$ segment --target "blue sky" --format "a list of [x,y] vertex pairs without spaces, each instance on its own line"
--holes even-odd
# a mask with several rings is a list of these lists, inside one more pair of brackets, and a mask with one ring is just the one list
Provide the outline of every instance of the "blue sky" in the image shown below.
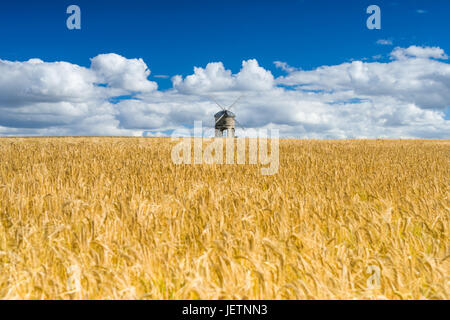
[[[113,52],[131,58],[142,58],[152,64],[152,73],[170,75],[192,73],[193,66],[202,66],[210,62],[221,61],[234,72],[238,72],[242,60],[256,58],[262,66],[274,70],[272,62],[278,60],[306,69],[389,53],[390,48],[377,45],[377,39],[392,39],[396,46],[422,45],[427,46],[438,46],[450,53],[449,21],[450,2],[444,0],[346,1],[305,0],[301,1],[227,0],[178,1],[170,0],[149,1],[141,0],[114,0],[32,1],[17,0],[13,1],[2,1],[0,5],[0,52],[2,60],[22,60],[38,57],[46,61],[63,60],[85,66],[89,65],[89,58],[101,53]],[[82,12],[82,31],[72,31],[65,28],[66,9],[71,4],[79,5]],[[378,4],[382,11],[382,30],[367,30],[365,9],[371,4]],[[168,81],[157,80],[163,88],[171,85]],[[427,13],[417,13],[423,9]]]
[[[447,34],[450,29],[450,2],[443,0],[342,1],[308,0],[263,1],[259,0],[172,1],[117,0],[31,1],[18,0],[0,2],[0,60],[25,62],[33,57],[48,62],[65,61],[74,65],[90,68],[92,58],[101,54],[114,53],[128,59],[141,58],[151,70],[148,80],[158,84],[158,93],[173,89],[172,76],[180,75],[184,78],[193,74],[193,67],[206,67],[209,62],[221,62],[233,75],[238,74],[242,67],[242,61],[256,59],[260,67],[270,72],[275,79],[286,76],[286,71],[275,65],[273,61],[281,61],[298,70],[314,70],[322,66],[334,66],[353,61],[389,63],[393,58],[389,55],[396,47],[407,48],[411,46],[426,47],[437,47],[450,54],[450,39]],[[72,4],[80,5],[82,17],[82,30],[68,30],[66,26],[66,8]],[[381,30],[370,30],[366,28],[366,7],[376,3],[381,9]],[[172,121],[148,129],[164,131],[178,126]],[[438,111],[446,114],[444,119],[449,119],[448,109],[441,106]],[[120,128],[127,129],[125,118],[119,118]],[[120,97],[137,97],[135,91],[131,94],[122,92]],[[141,101],[156,99],[140,96]],[[4,121],[0,126],[11,127]],[[232,101],[224,94],[223,100]],[[290,125],[281,121],[279,125]],[[365,98],[356,96],[351,99]],[[384,45],[378,40],[385,40]],[[353,133],[345,136],[352,137]]]

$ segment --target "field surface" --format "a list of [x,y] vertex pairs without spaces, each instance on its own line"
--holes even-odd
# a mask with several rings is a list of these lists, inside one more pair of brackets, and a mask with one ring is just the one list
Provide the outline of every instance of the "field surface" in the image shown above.
[[446,140],[364,140],[330,141],[280,140],[280,161],[278,174],[261,176],[260,165],[174,165],[171,159],[171,149],[176,143],[164,138],[1,138],[0,143],[0,299],[351,299],[449,299],[450,264],[449,229],[450,142]]

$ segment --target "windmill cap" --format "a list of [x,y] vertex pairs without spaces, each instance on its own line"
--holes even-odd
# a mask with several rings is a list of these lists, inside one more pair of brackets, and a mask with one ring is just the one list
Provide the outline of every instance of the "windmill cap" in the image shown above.
[[215,118],[219,118],[223,115],[225,115],[225,117],[228,117],[235,118],[235,114],[232,112],[228,110],[223,110],[219,112],[214,115]]

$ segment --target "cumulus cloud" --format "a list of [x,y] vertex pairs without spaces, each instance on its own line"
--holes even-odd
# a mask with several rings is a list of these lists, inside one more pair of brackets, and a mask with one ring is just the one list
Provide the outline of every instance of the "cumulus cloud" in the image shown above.
[[450,104],[450,64],[446,63],[447,56],[441,48],[412,46],[408,48],[394,48],[389,62],[370,62],[356,61],[306,70],[290,66],[285,62],[275,61],[275,66],[285,71],[287,75],[276,78],[255,59],[243,61],[239,72],[233,73],[220,62],[212,62],[203,67],[195,67],[192,75],[172,77],[172,89],[159,91],[156,83],[148,80],[150,71],[143,59],[130,59],[114,54],[105,54],[92,58],[89,69],[66,62],[47,62],[37,59],[22,62],[0,61],[0,135],[143,135],[164,135],[172,130],[192,127],[194,121],[201,120],[205,126],[213,127],[213,115],[219,109],[207,96],[212,96],[223,105],[230,105],[238,96],[245,95],[233,109],[240,124],[247,128],[278,128],[283,137],[316,138],[450,138],[450,121],[445,119],[445,111]]
[[242,62],[242,67],[239,73],[233,75],[230,70],[226,70],[222,62],[218,62],[208,63],[205,68],[197,67],[194,68],[194,74],[190,75],[185,78],[179,75],[175,76],[172,80],[174,88],[180,92],[185,93],[192,93],[201,94],[207,92],[229,91],[233,90],[248,91],[255,91],[268,90],[272,88],[274,84],[274,78],[271,72],[259,66],[258,61],[253,59]]
[[150,71],[142,59],[127,59],[119,55],[111,53],[112,54],[102,54],[97,56],[91,60],[91,70],[95,72],[100,82],[108,84],[111,88],[118,88],[133,92],[145,92],[152,91],[157,89],[157,83],[146,80],[150,74]]
[[250,60],[242,62],[242,67],[240,71],[236,76],[236,87],[241,90],[258,91],[269,90],[273,88],[274,82],[274,78],[271,72],[260,67],[256,59],[252,59]]
[[391,55],[395,60],[388,63],[354,61],[333,66],[325,66],[309,71],[298,71],[291,73],[287,76],[277,79],[278,83],[291,86],[298,86],[304,89],[343,92],[350,92],[352,96],[364,99],[383,96],[395,98],[400,103],[412,103],[422,108],[439,109],[443,110],[450,105],[450,65],[429,58],[446,58],[441,48],[423,48],[411,47],[406,49],[396,48]]
[[95,73],[88,69],[65,62],[44,63],[41,59],[32,59],[25,62],[13,62],[0,60],[0,102],[4,105],[14,106],[21,104],[66,101],[78,102],[86,99],[90,99],[96,94],[94,83],[97,79]]
[[438,47],[425,47],[411,46],[407,48],[401,48],[397,46],[391,54],[391,58],[399,60],[403,59],[416,58],[428,59],[430,58],[441,59],[445,60],[449,57],[445,54],[444,50]]
[[100,134],[128,134],[125,130],[119,130],[120,123],[116,118],[117,111],[112,104],[108,102],[111,97],[156,90],[156,83],[147,80],[150,71],[141,59],[127,59],[115,54],[103,54],[92,59],[91,67],[87,68],[66,62],[45,62],[39,59],[33,59],[23,62],[13,62],[0,60],[0,123],[3,128],[0,133],[9,132],[4,128],[11,128],[10,132],[21,134],[30,134],[37,132],[44,134],[78,134],[83,135]]

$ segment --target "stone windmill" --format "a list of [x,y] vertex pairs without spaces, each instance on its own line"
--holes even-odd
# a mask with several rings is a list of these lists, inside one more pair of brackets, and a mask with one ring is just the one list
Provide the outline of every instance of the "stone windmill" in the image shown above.
[[227,108],[225,108],[216,101],[212,99],[222,110],[218,112],[214,115],[215,121],[215,137],[223,137],[223,132],[226,131],[226,136],[230,138],[235,137],[235,123],[237,122],[235,114],[231,112],[231,108],[236,104],[241,97],[239,97],[234,103]]

